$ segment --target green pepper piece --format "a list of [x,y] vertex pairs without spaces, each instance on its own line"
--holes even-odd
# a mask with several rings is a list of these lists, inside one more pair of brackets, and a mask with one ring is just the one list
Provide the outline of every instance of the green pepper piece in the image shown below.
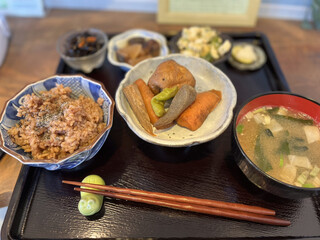
[[159,101],[153,97],[151,101],[151,105],[153,110],[155,114],[159,117],[163,116],[165,114],[164,103],[166,102],[162,101]]
[[[103,203],[103,196],[101,195],[90,193],[84,192],[80,192],[81,199],[80,200],[78,205],[78,209],[81,214],[85,216],[90,216],[100,211],[101,208]],[[88,176],[81,181],[84,183],[90,183],[94,184],[105,185],[104,181],[100,176],[96,175],[90,175]],[[82,187],[81,188],[89,189],[93,189],[95,188]]]
[[153,97],[159,101],[165,101],[170,99],[173,98],[176,94],[178,90],[178,86],[173,86],[175,87],[167,88],[163,89],[162,91],[155,96]]
[[159,117],[163,116],[165,113],[164,105],[166,101],[174,97],[178,91],[178,87],[176,86],[175,86],[171,88],[166,88],[164,89],[158,94],[153,97],[151,101],[152,108],[156,115]]

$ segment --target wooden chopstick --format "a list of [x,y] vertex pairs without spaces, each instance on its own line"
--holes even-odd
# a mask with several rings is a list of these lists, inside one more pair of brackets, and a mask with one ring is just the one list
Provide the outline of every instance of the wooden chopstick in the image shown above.
[[74,188],[74,190],[79,191],[103,195],[108,197],[144,203],[176,209],[187,211],[202,213],[230,218],[234,219],[243,220],[265,224],[281,226],[287,226],[291,224],[289,221],[274,217],[275,211],[268,209],[255,206],[217,201],[177,195],[173,195],[164,193],[151,192],[140,190],[123,188],[113,187],[115,186],[101,185],[64,180],[61,182],[68,184],[85,187],[87,188]]
[[264,215],[270,215],[274,216],[276,211],[256,206],[253,206],[235,203],[231,203],[219,201],[189,197],[179,195],[175,195],[163,193],[145,191],[141,190],[122,188],[112,186],[104,185],[100,185],[70,181],[63,180],[62,182],[68,184],[79,186],[89,187],[101,190],[111,191],[113,192],[133,195],[146,197],[159,199],[168,200],[176,202],[180,202],[201,205],[211,207],[226,209],[234,210],[238,211],[254,213]]
[[170,208],[175,209],[187,211],[207,214],[229,218],[241,220],[249,221],[257,223],[280,226],[287,226],[291,224],[289,221],[280,219],[273,216],[259,214],[220,208],[216,208],[187,203],[177,202],[159,199],[149,197],[145,197],[133,195],[97,190],[86,189],[82,188],[74,188],[76,191],[92,193],[114,198],[138,202]]

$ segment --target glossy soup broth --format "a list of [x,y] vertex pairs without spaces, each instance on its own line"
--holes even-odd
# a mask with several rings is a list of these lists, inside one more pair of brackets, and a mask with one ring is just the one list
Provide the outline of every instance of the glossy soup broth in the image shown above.
[[304,114],[282,107],[262,107],[247,113],[239,122],[237,126],[237,135],[240,143],[243,149],[250,159],[262,170],[271,176],[283,182],[300,187],[312,188],[316,187],[320,187],[320,139],[319,128],[312,119]]

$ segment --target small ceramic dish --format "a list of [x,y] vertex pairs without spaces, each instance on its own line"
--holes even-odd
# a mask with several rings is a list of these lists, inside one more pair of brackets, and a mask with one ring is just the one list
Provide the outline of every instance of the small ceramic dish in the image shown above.
[[[0,120],[0,148],[4,151],[18,160],[25,165],[45,168],[49,170],[66,169],[74,168],[83,162],[92,159],[100,149],[104,143],[110,131],[113,122],[114,102],[111,96],[105,88],[103,84],[83,76],[79,75],[56,75],[29,85],[28,85],[18,93],[12,99],[8,100],[2,112]],[[13,142],[8,134],[8,130],[19,122],[21,118],[17,117],[17,110],[21,105],[25,95],[33,93],[37,95],[42,91],[46,91],[57,86],[55,84],[63,84],[64,87],[71,87],[73,97],[78,97],[82,95],[92,98],[96,101],[99,97],[104,100],[102,106],[104,122],[106,123],[106,127],[93,141],[90,145],[80,148],[72,154],[65,158],[57,160],[56,159],[42,160],[32,159],[31,155]]]
[[160,45],[160,52],[159,56],[165,56],[169,54],[169,50],[167,46],[167,42],[165,37],[161,34],[155,32],[142,29],[134,29],[127,31],[117,35],[111,38],[109,42],[108,51],[108,59],[110,63],[121,68],[122,70],[126,71],[130,70],[133,66],[125,62],[120,62],[117,58],[117,50],[126,46],[129,39],[136,37],[141,37],[147,39],[152,39],[157,41]]
[[235,42],[234,47],[239,46],[244,46],[248,45],[252,47],[257,59],[253,62],[249,64],[242,63],[238,61],[231,55],[228,58],[228,62],[235,68],[239,70],[249,70],[253,71],[258,69],[262,67],[266,62],[267,58],[265,53],[263,49],[260,47],[254,44],[248,43],[242,42],[244,43],[236,43]]
[[[93,69],[101,67],[104,61],[108,45],[108,38],[106,34],[98,29],[91,28],[82,30],[69,32],[59,38],[57,45],[57,50],[61,57],[67,65],[76,70],[80,70],[86,73],[90,73]],[[85,35],[83,34],[88,34],[92,35],[96,37],[98,42],[102,45],[100,49],[93,53],[85,56],[77,57],[72,57],[67,55],[67,53],[70,49],[71,41],[75,41],[73,39],[80,35]]]
[[[221,33],[219,33],[219,35],[221,38],[223,42],[227,40],[230,41],[231,45],[230,50],[225,53],[224,55],[219,58],[215,60],[210,61],[211,63],[215,65],[219,63],[227,61],[231,54],[231,50],[233,45],[233,41],[231,37],[225,34]],[[171,53],[180,53],[180,50],[177,44],[178,40],[181,38],[182,34],[181,30],[179,33],[175,35],[169,40],[168,45]]]
[[[183,147],[192,146],[212,140],[222,134],[229,125],[232,119],[233,113],[237,98],[236,91],[232,83],[224,73],[206,60],[195,57],[190,57],[180,54],[171,54],[164,57],[151,58],[140,63],[130,70],[120,84],[116,93],[116,106],[118,111],[133,132],[142,139],[153,144],[170,147]],[[176,124],[172,127],[164,130],[154,130],[155,136],[152,136],[145,131],[139,123],[122,91],[124,87],[132,83],[136,80],[140,78],[147,82],[160,63],[168,60],[173,60],[185,67],[192,73],[196,81],[195,91],[200,92],[212,89],[220,90],[222,93],[222,100],[214,110],[209,115],[201,127],[195,131],[191,131]]]

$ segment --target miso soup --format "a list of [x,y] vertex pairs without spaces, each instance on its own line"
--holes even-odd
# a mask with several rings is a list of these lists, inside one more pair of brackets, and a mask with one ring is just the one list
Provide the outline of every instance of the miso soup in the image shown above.
[[237,135],[240,143],[243,149],[250,159],[262,170],[271,176],[283,182],[300,187],[316,188],[320,186],[320,132],[318,127],[311,117],[299,112],[293,111],[287,108],[281,107],[266,107],[259,108],[247,113],[239,122],[237,126]]

